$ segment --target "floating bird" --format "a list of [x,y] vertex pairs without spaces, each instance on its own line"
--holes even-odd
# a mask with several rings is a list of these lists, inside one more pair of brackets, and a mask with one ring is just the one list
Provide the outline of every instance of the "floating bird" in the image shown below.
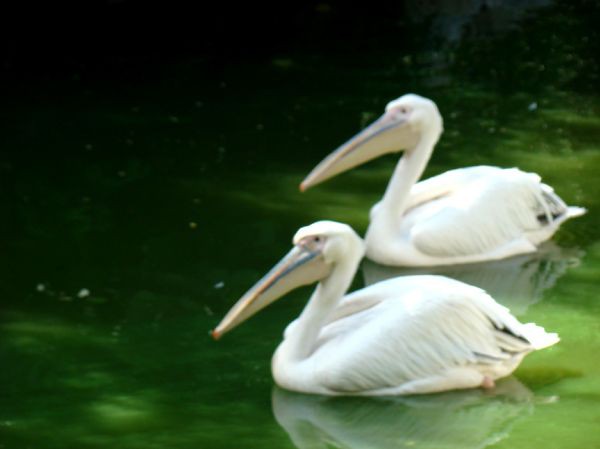
[[272,358],[272,371],[276,384],[285,389],[299,392],[328,395],[397,395],[435,392],[476,387],[492,388],[496,379],[509,375],[529,352],[555,344],[559,340],[557,336],[532,323],[522,324],[481,289],[441,276],[406,276],[383,281],[344,296],[356,272],[364,251],[364,243],[348,225],[329,221],[320,221],[299,230],[293,239],[294,247],[279,263],[235,304],[211,334],[216,339],[294,288],[318,282],[316,289],[299,317],[286,328],[283,340]]
[[565,220],[584,214],[586,209],[567,206],[551,187],[542,183],[539,175],[514,168],[506,169],[490,166],[478,166],[452,170],[417,183],[443,130],[442,118],[434,101],[413,94],[407,94],[389,103],[382,117],[340,147],[317,165],[300,185],[302,191],[356,166],[387,153],[405,151],[396,167],[382,200],[371,209],[369,227],[366,234],[367,257],[383,265],[425,266],[469,263],[500,259],[523,253],[535,252],[537,245],[550,238]]

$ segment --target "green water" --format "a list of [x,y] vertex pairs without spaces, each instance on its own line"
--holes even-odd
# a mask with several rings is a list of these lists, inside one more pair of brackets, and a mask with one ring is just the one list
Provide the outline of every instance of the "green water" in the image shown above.
[[[597,6],[585,2],[532,9],[492,32],[478,33],[476,21],[458,42],[432,33],[442,22],[427,20],[405,23],[401,42],[389,29],[368,42],[342,39],[324,44],[310,37],[270,59],[238,61],[210,71],[204,61],[173,64],[143,83],[132,85],[74,78],[18,90],[19,101],[2,105],[0,164],[1,241],[0,246],[0,448],[116,447],[129,448],[315,448],[319,447],[534,448],[600,448],[600,300],[597,287],[600,276],[600,99],[598,95]],[[539,173],[568,203],[587,207],[588,215],[567,223],[539,255],[497,263],[454,268],[444,273],[487,288],[524,321],[534,321],[561,335],[560,345],[532,355],[494,392],[468,391],[421,397],[380,399],[330,399],[291,394],[273,388],[269,361],[286,324],[297,315],[311,290],[300,288],[217,343],[207,336],[233,302],[287,251],[296,228],[322,218],[345,221],[363,234],[367,225],[368,209],[381,195],[396,159],[391,155],[300,195],[297,188],[304,175],[328,152],[382,112],[386,102],[410,90],[435,99],[445,119],[445,132],[424,176],[476,163],[515,167]],[[358,273],[355,286],[404,272],[366,262]]]

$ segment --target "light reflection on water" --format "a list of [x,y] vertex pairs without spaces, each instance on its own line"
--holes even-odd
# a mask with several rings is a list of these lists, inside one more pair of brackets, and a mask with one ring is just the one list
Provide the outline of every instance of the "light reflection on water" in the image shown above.
[[298,449],[333,447],[348,449],[361,448],[454,448],[471,449],[488,447],[505,438],[517,421],[533,412],[536,400],[532,392],[513,376],[499,383],[495,391],[490,393],[479,390],[473,390],[425,396],[386,398],[329,398],[291,393],[277,388],[273,389],[272,398],[273,414]]
[[541,300],[545,291],[553,287],[560,278],[565,275],[569,267],[577,267],[584,255],[583,251],[577,248],[562,248],[552,241],[548,241],[541,245],[537,252],[513,257],[506,259],[481,263],[420,268],[383,266],[369,260],[362,261],[362,275],[366,286],[392,277],[425,274],[433,274],[445,276],[482,288],[496,300],[510,309],[513,314],[518,315],[524,314],[529,306]]

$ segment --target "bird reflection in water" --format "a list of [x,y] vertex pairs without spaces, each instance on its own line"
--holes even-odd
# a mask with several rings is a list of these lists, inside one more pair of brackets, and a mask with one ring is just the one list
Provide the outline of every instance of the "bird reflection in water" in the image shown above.
[[399,276],[423,274],[443,275],[476,286],[483,289],[500,303],[510,308],[511,312],[516,315],[524,314],[529,306],[536,303],[542,299],[544,291],[554,286],[558,279],[564,275],[570,267],[576,267],[584,255],[584,251],[578,248],[564,248],[551,241],[543,243],[537,252],[501,260],[469,264],[431,267],[424,268],[383,266],[366,259],[362,262],[362,272],[365,285],[367,286],[383,280]]
[[489,391],[477,390],[458,391],[424,396],[366,398],[331,397],[297,394],[275,387],[272,394],[273,412],[278,423],[287,433],[293,443],[298,449],[335,448],[455,448],[466,449],[487,447],[506,437],[517,420],[532,413],[534,408],[533,393],[513,376],[498,383],[497,388]]

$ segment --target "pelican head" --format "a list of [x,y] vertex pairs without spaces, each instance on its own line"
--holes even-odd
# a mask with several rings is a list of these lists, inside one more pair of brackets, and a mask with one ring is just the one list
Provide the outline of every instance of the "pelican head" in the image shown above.
[[415,94],[406,94],[388,103],[382,116],[377,120],[337,149],[316,166],[300,185],[300,190],[303,191],[334,176],[385,154],[390,153],[413,150],[424,136],[429,136],[434,139],[438,139],[443,129],[442,118],[435,103],[428,99]]
[[328,277],[336,265],[348,261],[359,261],[364,253],[364,245],[362,240],[348,225],[331,221],[319,221],[298,230],[293,239],[294,247],[259,281],[238,300],[215,329],[211,332],[212,338],[217,339],[265,307],[295,288],[323,280]]

